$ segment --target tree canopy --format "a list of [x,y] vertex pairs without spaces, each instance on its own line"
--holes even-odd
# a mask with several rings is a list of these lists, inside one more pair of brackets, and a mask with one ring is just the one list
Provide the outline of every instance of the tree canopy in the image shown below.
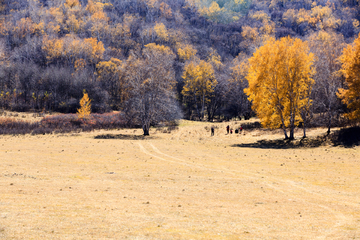
[[[288,37],[277,40],[272,38],[268,39],[264,46],[260,47],[249,60],[250,67],[247,77],[250,86],[244,90],[248,95],[254,110],[260,119],[264,127],[276,128],[282,126],[286,138],[294,139],[294,130],[296,123],[300,121],[301,117],[301,110],[309,105],[310,90],[313,84],[312,74],[313,54],[309,53],[309,49],[306,42]],[[286,127],[290,127],[290,136],[287,136]]]
[[339,96],[342,100],[348,107],[351,111],[346,115],[352,120],[360,121],[360,34],[359,37],[355,40],[353,44],[348,46],[344,49],[343,53],[340,58],[342,64],[341,71],[345,77],[346,88],[339,88]]

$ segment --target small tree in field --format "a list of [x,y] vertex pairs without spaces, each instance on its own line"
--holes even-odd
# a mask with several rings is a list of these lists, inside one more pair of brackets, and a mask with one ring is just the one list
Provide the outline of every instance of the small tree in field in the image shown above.
[[88,96],[88,95],[84,89],[83,94],[83,96],[80,101],[80,107],[77,112],[78,118],[82,119],[87,118],[90,116],[91,110],[91,101]]

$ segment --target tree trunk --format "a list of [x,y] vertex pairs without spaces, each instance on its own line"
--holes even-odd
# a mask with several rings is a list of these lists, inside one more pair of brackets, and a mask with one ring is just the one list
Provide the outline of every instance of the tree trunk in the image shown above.
[[284,125],[283,127],[284,135],[285,135],[285,139],[289,139],[287,135],[286,129]]
[[291,126],[290,129],[290,135],[289,140],[294,140],[294,126]]
[[288,139],[287,132],[286,133],[286,128],[283,116],[281,109],[281,108],[278,109],[279,113],[280,117],[281,117],[282,127],[284,132],[285,138],[286,139]]
[[196,109],[199,119],[201,119],[201,115],[200,114],[198,105],[196,97],[196,93],[194,91],[194,98]]
[[143,119],[142,122],[143,120],[143,128],[144,136],[148,136],[149,134],[150,123],[149,116],[149,111],[150,105],[149,107],[150,101],[149,96],[147,96],[147,98],[145,100],[145,104],[144,108],[145,108]]
[[147,124],[143,124],[143,130],[144,134],[142,135],[146,136],[149,136],[149,126]]
[[204,120],[204,116],[205,106],[205,94],[203,94],[202,101],[201,117],[201,120]]
[[306,131],[305,120],[303,123],[303,138],[306,138]]
[[331,129],[332,115],[330,111],[330,109],[328,115],[329,115],[328,120],[328,126],[327,135],[329,135],[331,130],[329,129]]
[[290,135],[289,140],[294,140],[294,136],[295,122],[294,124],[295,119],[293,118],[295,118],[293,113],[291,114],[290,125]]
[[302,111],[301,114],[301,115],[303,122],[303,138],[306,138],[306,125],[307,119],[306,112]]

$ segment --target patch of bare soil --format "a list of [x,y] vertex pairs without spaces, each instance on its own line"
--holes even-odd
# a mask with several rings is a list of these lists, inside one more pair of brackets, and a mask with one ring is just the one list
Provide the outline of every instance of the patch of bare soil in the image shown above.
[[[239,134],[226,134],[226,125],[234,129],[248,122],[201,123],[182,121],[178,129],[164,131],[151,128],[150,137],[142,137],[142,130],[126,129],[115,131],[97,131],[89,133],[31,136],[0,136],[0,239],[360,239],[360,147],[356,145],[352,147],[335,146],[330,138],[317,146],[310,144],[299,147],[300,141],[314,141],[325,133],[326,129],[312,129],[307,132],[308,139],[301,140],[301,130],[297,131],[294,146],[286,146],[281,132],[255,129],[243,131]],[[215,136],[211,136],[210,127],[215,126]]]

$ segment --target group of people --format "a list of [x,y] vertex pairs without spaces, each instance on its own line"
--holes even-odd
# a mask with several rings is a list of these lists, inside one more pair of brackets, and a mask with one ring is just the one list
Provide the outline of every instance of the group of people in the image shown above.
[[[229,127],[231,126],[227,125],[226,130],[228,135],[229,133],[231,134],[233,133],[233,129]],[[243,128],[240,124],[240,128],[236,129],[235,128],[235,133],[237,133],[241,134],[243,130]],[[211,128],[211,136],[214,136],[214,132],[215,130],[213,125]]]

